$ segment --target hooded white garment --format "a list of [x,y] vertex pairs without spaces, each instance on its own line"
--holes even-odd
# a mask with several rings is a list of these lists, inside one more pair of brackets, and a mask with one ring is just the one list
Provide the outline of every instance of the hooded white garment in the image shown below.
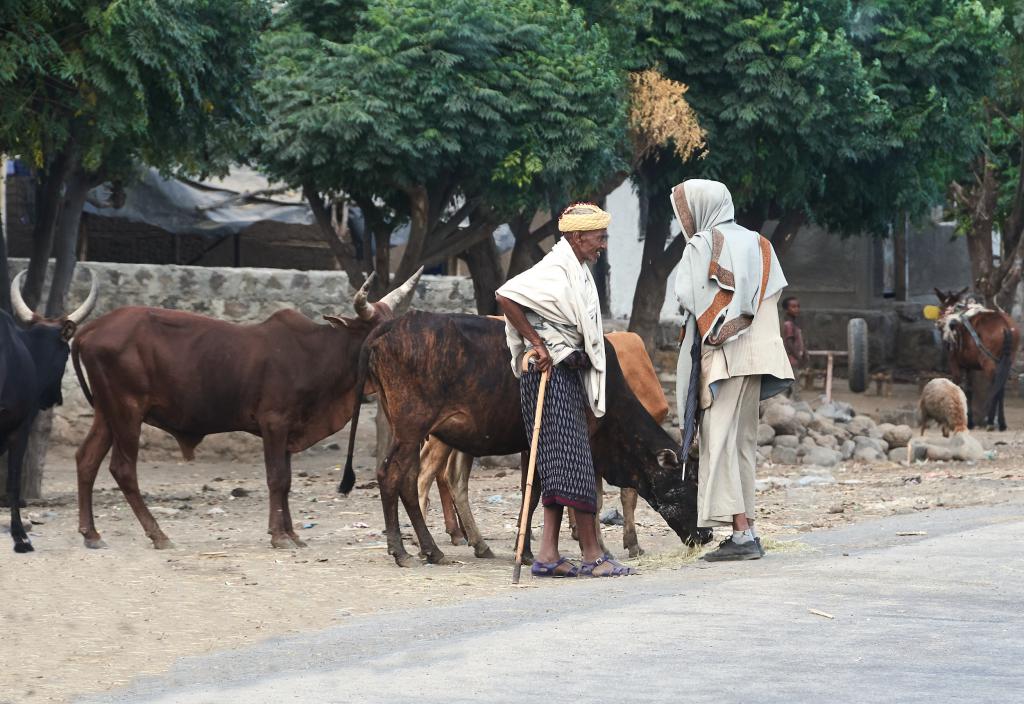
[[701,341],[701,362],[700,407],[705,408],[711,404],[716,391],[715,382],[734,376],[762,374],[762,400],[787,388],[793,377],[780,335],[773,335],[769,324],[758,325],[758,345],[741,344],[752,328],[757,313],[764,301],[778,328],[778,317],[775,301],[787,282],[771,244],[757,233],[735,224],[732,197],[725,185],[716,181],[691,179],[672,189],[671,202],[687,241],[677,275],[675,288],[684,320],[685,332],[677,370],[677,392],[680,410],[684,408],[690,384],[691,358],[689,351],[697,334]]
[[[497,293],[527,308],[527,316],[548,349],[554,364],[559,363],[576,350],[581,350],[589,357],[592,367],[582,373],[584,387],[591,409],[597,418],[605,413],[605,356],[603,330],[597,288],[589,268],[578,259],[567,240],[561,239],[539,263],[506,282]],[[521,376],[521,361],[531,345],[506,321],[506,339],[512,355],[512,368],[517,377]]]

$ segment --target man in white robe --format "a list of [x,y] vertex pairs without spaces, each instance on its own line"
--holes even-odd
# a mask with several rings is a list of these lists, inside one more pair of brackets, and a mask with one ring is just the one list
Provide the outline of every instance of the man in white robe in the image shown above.
[[787,282],[769,241],[735,222],[731,196],[724,184],[695,178],[673,188],[671,202],[687,242],[676,279],[676,292],[684,318],[684,331],[677,370],[677,399],[685,454],[699,424],[698,527],[732,526],[732,535],[704,558],[710,561],[759,559],[764,554],[754,527],[755,464],[759,402],[785,390],[792,383],[793,374],[780,332],[777,301]]

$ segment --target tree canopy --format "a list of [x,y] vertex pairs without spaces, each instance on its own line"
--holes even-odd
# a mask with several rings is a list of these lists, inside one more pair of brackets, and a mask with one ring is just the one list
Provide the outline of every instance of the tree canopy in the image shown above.
[[103,181],[129,177],[138,162],[193,173],[225,170],[244,150],[245,138],[254,121],[256,106],[251,90],[257,33],[269,18],[269,5],[263,0],[191,0],[159,4],[143,0],[13,0],[0,10],[0,31],[6,37],[0,48],[0,150],[27,160],[38,174],[39,206],[32,261],[24,297],[33,305],[40,297],[47,256],[51,254],[56,230],[66,230],[71,241],[58,242],[59,277],[55,277],[57,296],[51,295],[50,309],[60,308],[71,268],[78,220],[87,189]]
[[[290,3],[264,41],[264,72],[258,88],[268,115],[259,160],[274,176],[307,189],[316,199],[344,194],[371,212],[384,209],[388,229],[404,219],[411,223],[410,241],[398,273],[401,278],[422,263],[430,266],[489,237],[495,226],[515,215],[583,191],[617,168],[625,135],[627,81],[606,35],[567,3],[544,0],[498,0],[484,4],[467,0],[369,0],[356,15],[346,3],[329,4],[312,13],[308,0]],[[473,227],[459,227],[468,218]]]

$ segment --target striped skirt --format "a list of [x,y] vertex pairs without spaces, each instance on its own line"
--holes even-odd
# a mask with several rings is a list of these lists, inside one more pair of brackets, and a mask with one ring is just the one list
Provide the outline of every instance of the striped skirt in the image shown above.
[[[542,488],[541,498],[544,506],[560,505],[591,513],[596,512],[597,502],[595,472],[591,452],[585,409],[587,404],[579,370],[554,366],[551,371],[545,395],[536,465]],[[522,373],[520,381],[522,411],[528,439],[532,442],[534,416],[541,374],[535,370]]]

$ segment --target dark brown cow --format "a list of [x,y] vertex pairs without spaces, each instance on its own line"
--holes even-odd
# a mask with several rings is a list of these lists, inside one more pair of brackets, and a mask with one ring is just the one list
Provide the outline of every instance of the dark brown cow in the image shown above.
[[1000,431],[1006,431],[1004,404],[1005,388],[1020,342],[1020,331],[1012,318],[1003,311],[973,308],[963,298],[969,289],[965,288],[958,292],[934,290],[941,304],[941,316],[936,324],[942,332],[953,383],[965,387],[968,412],[968,428],[974,428],[973,405],[973,390],[970,377],[963,372],[980,371],[988,381],[989,395],[985,405],[985,422],[989,430],[994,429],[997,423]]
[[112,312],[83,327],[75,339],[72,357],[83,391],[96,410],[93,425],[77,453],[79,529],[88,548],[105,547],[95,526],[92,507],[92,489],[102,459],[112,447],[110,471],[156,549],[173,547],[144,503],[138,487],[136,464],[142,423],[161,428],[175,437],[186,460],[206,435],[243,430],[263,438],[270,508],[269,531],[273,547],[304,547],[293,527],[288,502],[291,479],[290,457],[337,431],[348,422],[356,396],[356,365],[361,344],[369,333],[407,301],[419,277],[420,271],[378,303],[367,304],[368,281],[355,297],[356,318],[325,317],[331,325],[318,325],[293,310],[279,311],[260,324],[239,325],[185,312],[153,308],[127,307]]
[[[470,456],[504,455],[528,449],[521,411],[518,380],[513,375],[502,322],[470,315],[444,315],[416,312],[382,325],[368,337],[360,357],[359,378],[374,383],[394,437],[378,475],[389,552],[400,566],[411,566],[415,561],[405,550],[399,529],[397,501],[400,497],[415,529],[422,553],[434,564],[445,560],[429,532],[418,504],[419,449],[428,434]],[[601,419],[590,418],[595,469],[612,485],[635,488],[687,544],[710,541],[710,531],[696,528],[696,477],[686,472],[678,457],[678,444],[653,420],[627,386],[613,347],[606,342],[607,368],[607,414]],[[353,417],[345,475],[339,489],[346,494],[355,482],[352,459],[359,408]]]

